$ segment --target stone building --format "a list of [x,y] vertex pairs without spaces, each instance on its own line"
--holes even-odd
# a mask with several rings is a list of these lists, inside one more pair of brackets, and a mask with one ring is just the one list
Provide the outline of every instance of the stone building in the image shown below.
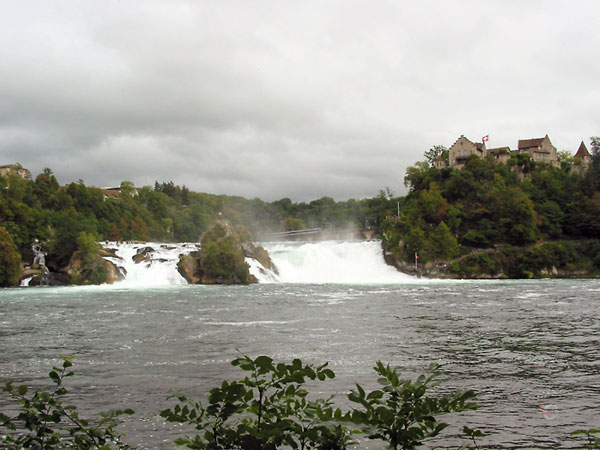
[[435,167],[439,169],[441,169],[447,167],[446,157],[445,159],[444,155],[440,155],[435,161]]
[[449,161],[450,167],[457,168],[463,168],[466,161],[472,154],[480,158],[484,157],[486,153],[485,143],[475,143],[466,138],[463,134],[458,139],[449,149]]
[[560,168],[560,164],[558,161],[557,149],[552,144],[547,134],[545,137],[522,140],[518,140],[518,148],[515,153],[527,153],[534,162],[543,162],[552,164]]
[[19,163],[15,163],[17,164],[13,164],[0,166],[0,176],[6,177],[12,174],[17,175],[26,180],[31,180],[32,178],[31,172],[27,169],[22,167]]
[[496,148],[488,149],[487,154],[495,159],[498,163],[506,163],[511,157],[512,153],[509,147],[505,146],[506,147],[500,147]]
[[[488,149],[487,150],[484,142],[480,143],[471,141],[462,134],[453,145],[449,149],[449,167],[462,169],[466,161],[472,154],[480,158],[490,157],[501,163],[505,163],[509,161],[512,155],[523,153],[528,154],[533,161],[548,163],[560,168],[557,149],[552,144],[548,136],[537,138],[518,140],[517,150],[511,150],[508,146]],[[583,149],[579,156],[582,161],[590,161],[591,157],[582,141]],[[435,168],[442,168],[448,165],[440,158],[435,161]]]

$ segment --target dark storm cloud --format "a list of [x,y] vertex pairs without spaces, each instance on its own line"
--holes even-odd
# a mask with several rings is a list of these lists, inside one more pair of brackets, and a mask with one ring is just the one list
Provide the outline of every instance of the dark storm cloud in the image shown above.
[[373,196],[385,185],[401,194],[405,168],[422,158],[423,152],[435,144],[450,146],[461,133],[476,141],[489,133],[491,146],[516,145],[516,139],[549,135],[559,150],[575,150],[581,140],[596,134],[600,91],[597,86],[600,64],[594,56],[600,40],[587,23],[600,12],[597,2],[536,1],[450,2],[345,1],[299,2],[144,1],[140,2],[23,1],[6,4],[0,22],[0,163],[19,162],[37,174],[45,166],[53,169],[62,183],[80,179],[91,185],[117,185],[124,179],[141,186],[171,180],[197,191],[242,195],[270,200],[285,197],[304,201],[327,195],[340,198]]

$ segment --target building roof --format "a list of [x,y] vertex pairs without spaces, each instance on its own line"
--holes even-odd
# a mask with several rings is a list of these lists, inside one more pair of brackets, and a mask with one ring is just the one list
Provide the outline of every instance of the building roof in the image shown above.
[[473,142],[467,138],[463,135],[461,135],[454,143],[450,148],[454,147],[458,142],[459,140],[463,139],[471,144],[475,146],[476,150],[483,152],[485,151],[485,144],[483,143],[477,142]]
[[444,156],[440,154],[436,160],[437,161],[444,161],[445,163],[445,158]]
[[544,138],[535,138],[533,139],[519,140],[518,143],[518,149],[521,150],[540,146]]
[[507,146],[503,147],[493,148],[487,150],[488,152],[489,153],[493,155],[507,154],[511,155],[511,151],[509,147]]
[[108,197],[119,197],[120,193],[120,191],[119,190],[108,188],[110,189],[101,189],[105,196],[106,195]]
[[546,138],[547,140],[548,138],[547,134],[545,137],[541,138],[536,138],[521,140],[518,141],[518,150],[522,151],[534,148],[538,148]]
[[591,155],[587,149],[583,141],[582,141],[577,152],[576,151],[575,157],[583,158],[587,158],[585,157],[591,158]]
[[13,173],[18,175],[23,178],[28,180],[32,179],[31,172],[27,169],[23,167],[18,163],[12,164],[4,165],[0,166],[0,172],[5,173]]

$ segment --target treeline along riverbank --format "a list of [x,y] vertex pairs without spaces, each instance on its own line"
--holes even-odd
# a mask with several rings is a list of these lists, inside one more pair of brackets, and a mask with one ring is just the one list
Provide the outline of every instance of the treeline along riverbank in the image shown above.
[[[228,196],[193,192],[170,181],[138,188],[128,181],[122,182],[119,188],[110,190],[86,186],[82,180],[61,186],[49,168],[32,178],[18,165],[14,171],[6,171],[0,180],[0,286],[16,286],[24,275],[23,268],[35,262],[34,246],[37,242],[45,256],[44,266],[70,283],[96,283],[105,279],[94,242],[127,240],[171,242],[198,242],[218,217],[224,218],[236,228],[244,227],[255,240],[268,239],[274,232],[313,228],[332,230],[357,230],[370,227],[382,241],[387,261],[401,270],[446,277],[483,277],[598,276],[600,269],[599,243],[600,227],[600,140],[591,138],[592,159],[586,171],[574,170],[575,159],[562,153],[560,167],[532,161],[527,154],[514,155],[503,165],[490,158],[469,157],[462,168],[436,168],[430,160],[408,168],[404,181],[409,190],[408,196],[397,197],[387,188],[372,198],[339,201],[326,197],[306,203],[296,203],[287,198],[272,202]],[[78,251],[80,263],[75,275],[69,272],[73,257]]]

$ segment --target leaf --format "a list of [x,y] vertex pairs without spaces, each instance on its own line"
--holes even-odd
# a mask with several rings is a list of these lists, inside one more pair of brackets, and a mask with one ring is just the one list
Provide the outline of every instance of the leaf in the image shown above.
[[376,400],[380,399],[384,396],[384,392],[380,390],[374,390],[367,395],[367,400]]
[[324,373],[328,378],[333,379],[335,378],[335,373],[330,369],[326,369],[321,373]]
[[17,393],[22,396],[26,395],[28,391],[28,387],[24,385],[21,385],[17,387]]

